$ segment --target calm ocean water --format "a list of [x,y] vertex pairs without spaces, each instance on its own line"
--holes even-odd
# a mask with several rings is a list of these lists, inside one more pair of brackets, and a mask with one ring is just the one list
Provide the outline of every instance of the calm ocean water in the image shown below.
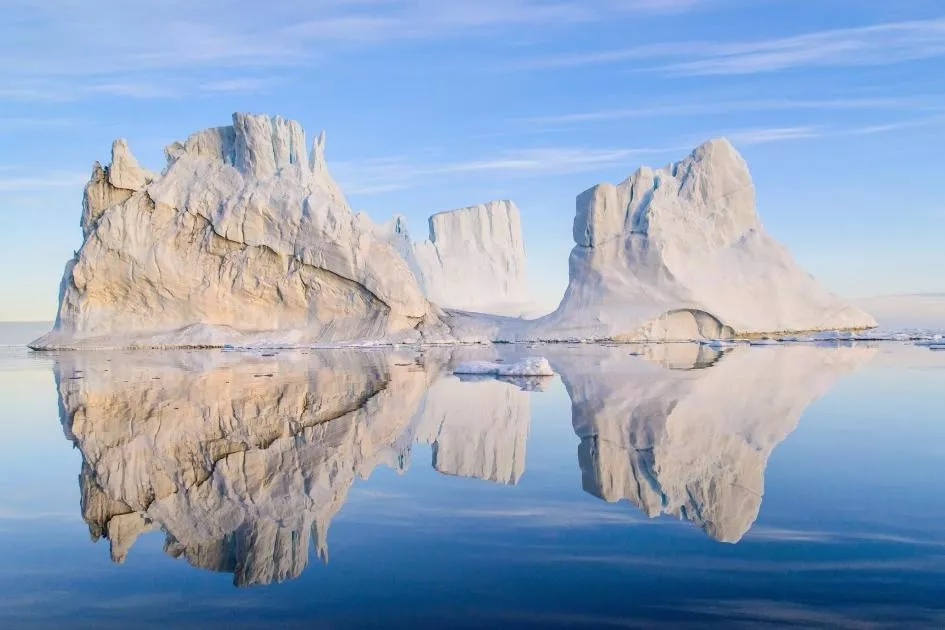
[[[37,354],[20,347],[0,347],[0,628],[253,627],[640,627],[943,627],[945,616],[945,354],[912,345],[890,344],[740,348],[722,355],[697,346],[518,346],[390,351],[122,352]],[[524,354],[548,357],[558,375],[549,379],[459,380],[449,366],[466,358],[513,358]]]

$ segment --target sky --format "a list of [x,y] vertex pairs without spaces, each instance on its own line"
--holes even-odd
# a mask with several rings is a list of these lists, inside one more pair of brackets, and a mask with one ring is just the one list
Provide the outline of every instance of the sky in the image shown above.
[[79,222],[83,186],[96,159],[107,163],[112,140],[124,136],[141,164],[158,171],[164,166],[163,147],[202,128],[227,124],[234,110],[278,114],[301,121],[311,136],[326,129],[328,166],[354,207],[381,222],[398,213],[406,216],[414,239],[424,240],[429,214],[495,199],[513,199],[521,209],[532,291],[539,303],[554,305],[566,286],[575,195],[599,182],[620,182],[642,164],[665,166],[709,138],[726,135],[746,158],[754,178],[762,223],[828,288],[847,297],[945,291],[945,151],[945,3],[940,0],[330,0],[286,0],[264,3],[239,0],[96,0],[94,11],[84,0],[0,0],[0,302],[0,321],[53,319],[63,265],[81,245]]

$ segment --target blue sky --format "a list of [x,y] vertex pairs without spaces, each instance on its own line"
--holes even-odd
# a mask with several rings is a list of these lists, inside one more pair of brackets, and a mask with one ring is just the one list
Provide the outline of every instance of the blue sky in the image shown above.
[[165,145],[200,128],[227,124],[233,110],[275,113],[300,120],[311,135],[326,128],[328,164],[354,206],[380,221],[404,213],[416,239],[425,237],[427,216],[435,211],[509,197],[522,208],[532,284],[538,300],[555,303],[565,284],[575,195],[599,181],[621,181],[641,164],[661,165],[680,158],[704,139],[726,134],[746,157],[755,179],[762,221],[830,289],[849,296],[945,290],[945,186],[945,2],[934,0],[298,0],[254,4],[239,0],[96,0],[94,10],[81,0],[0,0],[0,214],[0,320],[52,319],[63,265],[80,243],[81,190],[94,160],[107,161],[111,140],[123,135],[142,164],[160,170]]

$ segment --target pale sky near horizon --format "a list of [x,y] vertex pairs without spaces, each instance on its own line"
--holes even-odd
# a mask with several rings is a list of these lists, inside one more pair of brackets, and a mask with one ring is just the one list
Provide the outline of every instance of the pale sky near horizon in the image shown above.
[[415,239],[426,238],[426,218],[433,212],[508,197],[521,207],[530,278],[538,302],[556,303],[566,283],[575,195],[596,183],[622,180],[641,164],[662,165],[681,158],[704,139],[725,134],[745,156],[754,176],[762,222],[829,289],[848,296],[945,291],[945,151],[945,0],[327,0],[250,3],[239,0],[96,0],[94,9],[80,0],[0,0],[0,213],[0,321],[53,319],[62,267],[80,245],[81,190],[94,160],[107,161],[112,139],[124,136],[143,165],[160,170],[164,146],[201,128],[228,124],[233,111],[265,112],[298,119],[311,135],[327,129],[327,163],[354,207],[381,221],[403,213]]

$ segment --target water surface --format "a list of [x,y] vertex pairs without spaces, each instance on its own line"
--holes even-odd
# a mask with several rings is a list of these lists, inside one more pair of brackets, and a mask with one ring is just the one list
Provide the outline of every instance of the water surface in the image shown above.
[[[285,627],[652,627],[794,625],[809,627],[940,626],[945,622],[945,463],[945,354],[900,344],[739,348],[725,354],[690,344],[666,346],[513,346],[353,351],[30,353],[23,348],[0,348],[0,547],[0,627],[254,627],[266,621]],[[456,361],[479,358],[511,360],[524,354],[547,356],[559,376],[547,379],[462,380],[450,373]]]

